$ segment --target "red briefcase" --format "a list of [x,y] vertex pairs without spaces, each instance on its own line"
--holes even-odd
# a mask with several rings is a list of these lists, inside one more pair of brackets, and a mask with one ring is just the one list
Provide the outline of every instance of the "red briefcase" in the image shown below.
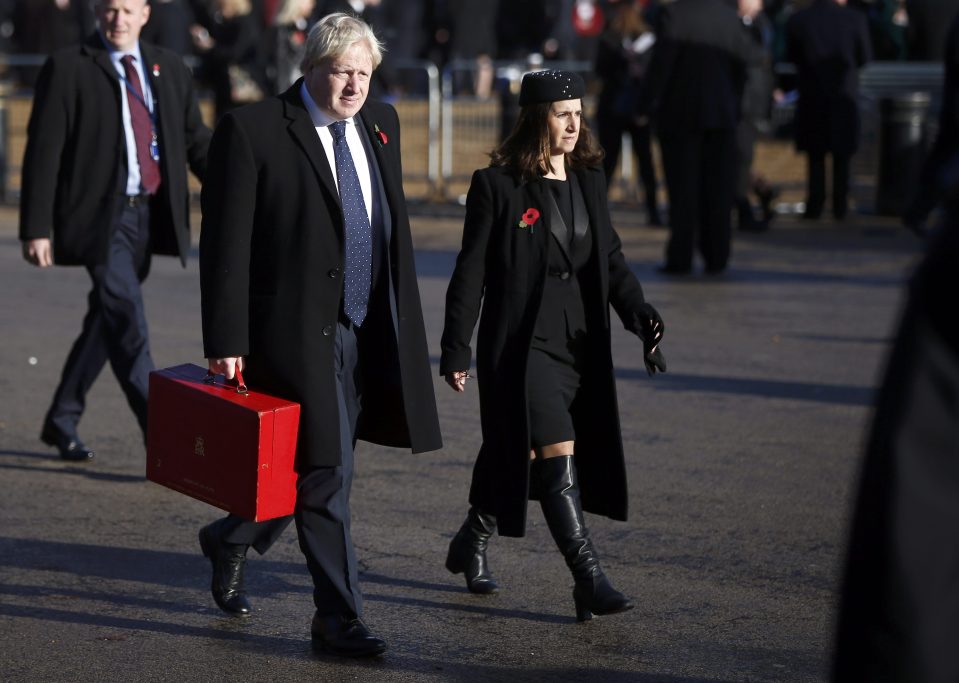
[[296,403],[247,390],[238,374],[238,385],[226,384],[196,365],[186,364],[150,373],[146,475],[148,479],[247,519],[261,521],[293,513],[296,495],[296,476],[294,465],[300,406]]

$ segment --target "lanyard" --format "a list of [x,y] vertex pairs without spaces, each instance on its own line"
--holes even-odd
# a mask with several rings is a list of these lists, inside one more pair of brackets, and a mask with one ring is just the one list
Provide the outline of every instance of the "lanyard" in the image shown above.
[[149,149],[151,158],[158,163],[160,159],[156,119],[156,114],[148,105],[143,96],[137,92],[125,75],[118,74],[119,78],[126,88],[127,93],[141,103],[147,112],[151,122],[151,140]]

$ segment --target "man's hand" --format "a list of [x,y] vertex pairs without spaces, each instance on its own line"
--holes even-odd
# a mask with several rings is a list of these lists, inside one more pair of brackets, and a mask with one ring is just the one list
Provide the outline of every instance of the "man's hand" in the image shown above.
[[456,372],[446,373],[445,378],[446,382],[456,391],[460,393],[464,392],[467,379],[471,377],[467,371],[454,371]]
[[37,238],[39,239],[25,240],[22,243],[22,253],[25,260],[33,265],[40,267],[47,267],[53,265],[51,242],[50,238]]
[[228,380],[234,379],[237,370],[242,371],[244,367],[243,357],[229,357],[227,358],[208,358],[208,371],[214,374],[222,374]]

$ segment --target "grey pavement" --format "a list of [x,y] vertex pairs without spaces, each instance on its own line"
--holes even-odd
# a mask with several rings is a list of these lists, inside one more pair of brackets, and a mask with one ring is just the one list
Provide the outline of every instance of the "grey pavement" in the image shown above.
[[[504,590],[494,597],[473,596],[443,566],[447,544],[464,516],[472,462],[480,440],[475,387],[460,397],[435,378],[445,448],[422,455],[360,444],[353,498],[354,528],[369,624],[392,648],[381,660],[353,662],[315,656],[309,651],[310,583],[291,527],[267,557],[251,556],[246,577],[255,615],[243,621],[224,617],[209,596],[209,566],[196,545],[197,528],[220,515],[216,509],[144,480],[144,450],[132,415],[108,369],[94,387],[80,433],[98,454],[90,465],[67,465],[37,439],[43,414],[85,309],[87,277],[82,268],[33,269],[20,260],[14,208],[0,208],[0,480],[0,681],[582,681],[693,682],[826,680],[848,512],[875,389],[919,243],[892,222],[859,215],[844,224],[807,224],[783,216],[767,235],[736,235],[731,272],[721,277],[666,278],[656,273],[666,232],[642,226],[627,210],[616,214],[630,261],[666,322],[667,375],[647,378],[638,341],[617,326],[613,341],[630,483],[630,521],[623,523],[588,515],[590,529],[610,578],[638,605],[632,612],[575,623],[570,577],[535,504],[530,507],[527,538],[493,538],[489,561]],[[145,290],[156,366],[202,361],[196,257],[184,271],[173,259],[156,259]],[[446,284],[454,261],[461,223],[454,211],[415,218],[414,233],[430,349],[436,364]]]

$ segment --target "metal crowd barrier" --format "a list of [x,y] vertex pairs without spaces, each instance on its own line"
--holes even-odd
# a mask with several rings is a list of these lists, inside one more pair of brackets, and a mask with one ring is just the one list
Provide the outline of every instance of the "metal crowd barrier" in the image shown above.
[[[425,87],[394,101],[401,121],[403,137],[404,186],[411,200],[435,200],[440,196],[442,183],[440,168],[440,104],[441,100],[439,71],[433,63],[423,60],[397,60],[392,61],[393,71],[421,80]],[[18,88],[12,78],[14,70],[26,68],[40,68],[47,55],[28,55],[0,54],[0,203],[16,203],[19,198],[22,160],[26,142],[26,130],[32,103],[32,92],[27,88]],[[208,92],[200,91],[201,110],[208,125],[213,125],[212,98]],[[195,196],[199,192],[200,184],[190,175],[190,190]],[[186,60],[191,69],[196,66],[196,60]]]
[[[404,186],[411,200],[436,201],[463,200],[472,170],[488,165],[488,153],[498,144],[516,112],[519,86],[523,73],[532,69],[558,68],[580,72],[589,84],[595,80],[589,62],[557,62],[527,63],[511,61],[493,62],[494,84],[491,97],[479,98],[469,88],[478,67],[474,60],[453,60],[441,73],[433,63],[422,60],[396,60],[390,65],[400,80],[421,84],[392,99],[400,117],[403,137]],[[861,73],[861,109],[863,116],[863,145],[853,164],[855,175],[875,175],[878,141],[878,103],[882,98],[915,91],[927,91],[932,99],[927,125],[930,137],[934,132],[942,85],[943,70],[941,63],[877,62],[867,65]],[[19,195],[21,166],[32,94],[0,81],[0,201],[15,202]],[[611,193],[622,199],[636,196],[635,165],[626,136],[619,171]],[[0,55],[0,78],[7,77],[12,69],[39,67],[46,57],[42,55]],[[785,125],[792,117],[792,108],[774,110],[774,124]],[[595,99],[591,94],[583,99],[587,117],[594,113]],[[208,121],[212,119],[209,98],[200,103]],[[777,65],[777,75],[791,75],[791,65]],[[193,181],[190,188],[196,192],[200,186]]]

